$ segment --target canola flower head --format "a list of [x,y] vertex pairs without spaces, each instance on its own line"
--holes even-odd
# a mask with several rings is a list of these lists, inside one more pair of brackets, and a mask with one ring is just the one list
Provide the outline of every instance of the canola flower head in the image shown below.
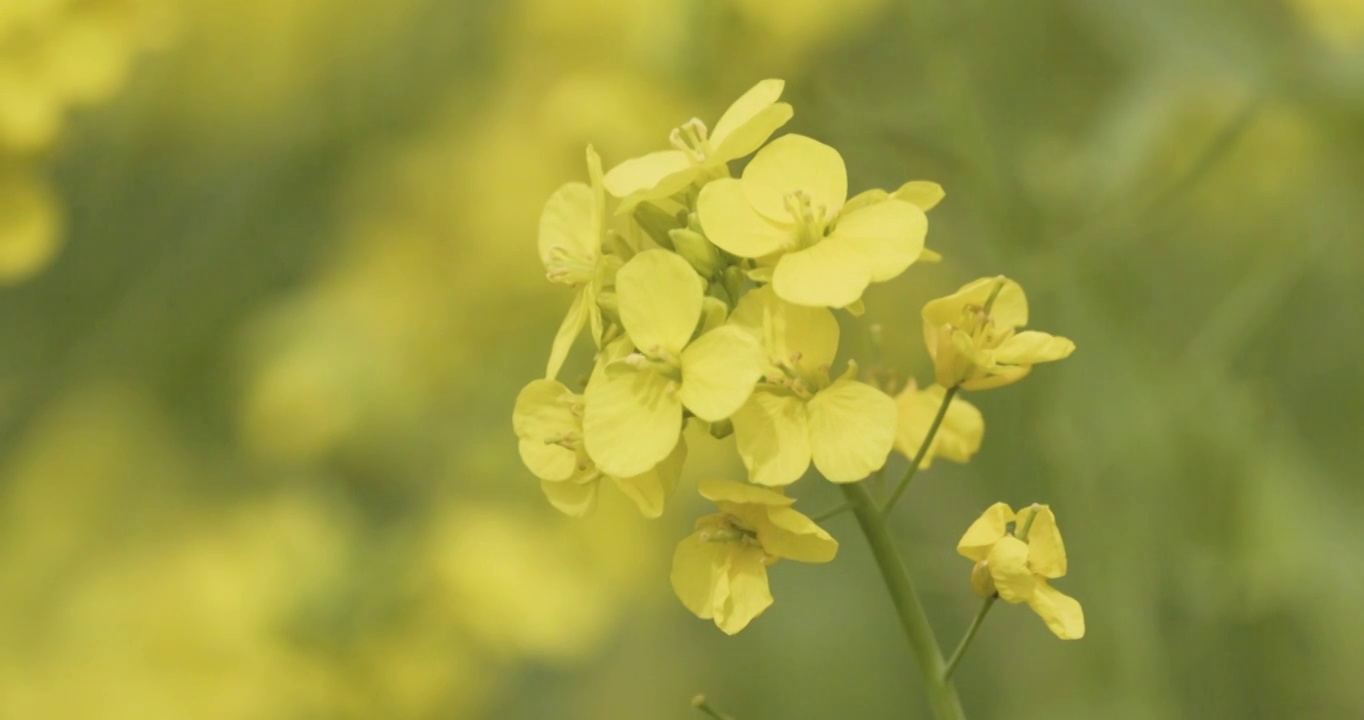
[[1020,331],[1028,322],[1028,304],[1023,289],[1013,280],[1000,276],[983,278],[968,283],[950,295],[927,302],[922,312],[925,341],[934,364],[936,381],[944,387],[960,387],[967,390],[983,390],[1011,384],[1027,376],[1035,364],[1064,359],[1074,352],[1075,344],[1067,338],[1036,331]]
[[712,134],[699,119],[694,118],[673,131],[669,139],[674,149],[659,151],[626,161],[612,168],[604,178],[606,190],[622,201],[618,212],[628,212],[641,202],[669,197],[698,181],[703,182],[711,177],[728,175],[727,163],[751,154],[793,116],[791,105],[778,101],[784,88],[784,80],[768,79],[759,82],[731,105],[721,117]]
[[895,279],[921,256],[928,225],[922,208],[892,195],[863,202],[846,213],[847,173],[841,155],[830,146],[794,133],[777,139],[758,152],[739,178],[716,179],[703,187],[697,200],[697,212],[706,235],[720,248],[741,258],[775,260],[771,274],[772,286],[779,297],[792,303],[820,307],[845,307],[857,304],[868,284]]
[[719,512],[698,519],[693,533],[679,543],[674,554],[671,582],[675,592],[685,607],[702,619],[711,619],[726,635],[738,633],[773,603],[767,576],[767,567],[783,558],[801,562],[822,563],[834,559],[839,544],[812,520],[792,507],[794,500],[774,490],[731,481],[710,479],[700,483],[700,494],[717,505]]
[[[935,436],[920,465],[921,470],[928,468],[937,456],[959,463],[967,463],[981,447],[985,429],[983,415],[974,405],[958,396],[953,399]],[[895,443],[896,450],[909,458],[913,458],[927,435],[947,390],[936,384],[920,389],[915,382],[909,382],[895,398],[898,415]]]
[[972,569],[971,585],[982,596],[996,595],[1010,604],[1027,604],[1047,625],[1050,630],[1060,639],[1080,639],[1085,633],[1084,614],[1079,602],[1052,587],[1048,581],[1063,577],[1068,571],[1065,547],[1053,513],[1048,505],[1032,505],[1015,513],[1006,503],[996,503],[989,508],[971,525],[958,543],[958,553],[977,564]]
[[829,310],[797,305],[781,299],[770,286],[746,294],[731,317],[732,324],[761,339],[768,358],[763,381],[733,418],[738,450],[755,483],[772,487],[795,482],[813,463],[826,478],[836,483],[861,480],[883,465],[894,443],[897,412],[895,401],[877,389],[855,379],[855,366],[836,380],[829,376],[839,338],[838,324]]

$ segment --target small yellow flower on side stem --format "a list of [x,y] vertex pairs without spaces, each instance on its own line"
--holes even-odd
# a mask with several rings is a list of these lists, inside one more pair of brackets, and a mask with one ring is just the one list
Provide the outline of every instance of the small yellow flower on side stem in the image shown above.
[[997,503],[985,511],[969,528],[958,544],[958,553],[975,562],[971,578],[972,589],[983,598],[994,595],[1011,604],[1026,604],[1045,621],[1049,629],[1060,639],[1079,639],[1085,635],[1084,613],[1078,601],[1051,587],[1047,580],[1063,577],[1067,571],[1066,552],[1054,515],[1048,506],[1035,504],[1016,513],[1005,503]]
[[684,605],[701,619],[713,619],[717,627],[728,634],[736,634],[773,603],[768,583],[767,567],[782,558],[811,563],[822,563],[833,560],[839,543],[808,517],[792,508],[795,500],[773,490],[724,480],[706,480],[699,485],[702,496],[716,503],[720,512],[698,519],[693,533],[678,544],[674,556],[671,580],[675,593]]
[[709,134],[704,123],[694,118],[672,132],[671,141],[675,149],[656,152],[626,161],[611,169],[605,176],[605,186],[613,195],[623,199],[618,212],[628,212],[641,202],[670,196],[699,181],[728,176],[727,163],[752,153],[793,116],[790,104],[777,102],[784,88],[784,80],[768,79],[758,83],[728,108],[717,124],[713,134]]
[[[920,465],[921,470],[930,467],[933,459],[939,456],[957,463],[967,463],[980,448],[985,430],[982,414],[976,407],[957,395],[949,407]],[[898,419],[894,447],[908,458],[913,459],[928,433],[943,401],[946,390],[939,384],[920,389],[912,380],[896,397]]]
[[519,440],[519,451],[524,463],[541,481],[542,490],[555,508],[572,517],[583,517],[595,509],[600,482],[609,479],[636,504],[645,517],[656,518],[662,514],[665,501],[677,484],[686,455],[686,443],[679,442],[668,457],[651,469],[632,477],[617,477],[604,474],[588,457],[583,444],[583,423],[584,399],[557,381],[545,379],[532,381],[518,395],[513,414],[513,426]]
[[1028,320],[1028,304],[1021,286],[1013,280],[1000,276],[980,279],[967,284],[951,295],[930,301],[923,308],[923,326],[927,347],[934,364],[937,383],[945,387],[957,386],[966,390],[980,390],[1000,387],[1018,381],[1030,373],[1034,364],[1064,359],[1074,351],[1076,345],[1069,339],[1036,331],[1018,331]]

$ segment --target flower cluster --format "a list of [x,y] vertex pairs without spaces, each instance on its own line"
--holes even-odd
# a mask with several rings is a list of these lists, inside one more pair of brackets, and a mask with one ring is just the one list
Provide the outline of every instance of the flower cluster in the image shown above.
[[[925,245],[928,211],[945,196],[936,183],[911,180],[895,190],[872,189],[850,196],[844,160],[834,148],[796,133],[768,140],[793,116],[780,80],[763,80],[737,100],[711,129],[695,118],[672,132],[671,148],[622,162],[605,173],[594,149],[587,148],[588,183],[565,184],[546,202],[540,221],[539,254],[549,280],[573,288],[573,300],[550,349],[545,378],[530,382],[518,396],[512,418],[522,458],[555,508],[574,517],[592,512],[604,479],[627,495],[647,518],[659,517],[678,482],[686,456],[683,425],[696,422],[718,438],[733,433],[749,482],[705,479],[699,493],[717,506],[676,549],[671,584],[686,608],[732,635],[772,604],[766,568],[780,558],[817,563],[832,560],[839,546],[785,492],[813,466],[830,482],[857,483],[882,468],[895,448],[926,467],[935,456],[966,463],[982,443],[984,420],[956,391],[996,387],[1021,379],[1034,364],[1064,357],[1074,348],[1070,340],[1016,329],[1027,323],[1026,299],[1017,283],[1002,277],[981,279],[924,307],[925,333],[938,384],[921,389],[913,382],[898,393],[862,378],[854,361],[836,370],[840,331],[835,310],[861,316],[866,288],[901,276],[915,261],[938,259]],[[596,349],[595,365],[581,393],[557,379],[572,348],[585,329]],[[732,177],[729,162],[751,156],[740,177]]]

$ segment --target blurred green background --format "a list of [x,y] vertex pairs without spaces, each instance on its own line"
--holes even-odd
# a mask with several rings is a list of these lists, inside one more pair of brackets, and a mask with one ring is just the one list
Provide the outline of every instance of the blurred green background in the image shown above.
[[[586,522],[558,517],[518,461],[509,418],[515,392],[539,373],[569,295],[545,281],[534,248],[540,204],[559,183],[583,179],[582,147],[593,142],[609,164],[663,146],[668,130],[694,115],[709,122],[756,79],[783,76],[797,116],[788,127],[839,147],[855,190],[929,178],[947,187],[928,239],[946,258],[869,292],[867,321],[883,323],[892,365],[928,380],[917,312],[923,301],[979,276],[1006,272],[1028,288],[1036,327],[1076,339],[1078,353],[1010,388],[972,395],[988,422],[984,448],[970,466],[934,465],[900,506],[896,525],[943,644],[953,644],[977,608],[955,540],[988,503],[1050,502],[1067,537],[1072,573],[1057,585],[1085,603],[1089,637],[1063,644],[1023,608],[996,609],[957,676],[969,715],[979,718],[1364,718],[1364,527],[1359,445],[1364,419],[1364,4],[1357,0],[1041,0],[1032,3],[859,0],[3,0],[0,20],[0,718],[697,718],[688,701],[699,691],[737,718],[926,718],[916,673],[881,583],[850,517],[826,525],[844,544],[832,565],[779,564],[772,573],[776,606],[734,639],[683,610],[666,582],[672,546],[703,508],[686,480],[665,519],[649,524],[615,494]],[[732,445],[695,450],[687,475],[739,473]],[[812,512],[838,493],[808,478],[795,489]],[[864,327],[845,324],[845,352],[867,357]]]

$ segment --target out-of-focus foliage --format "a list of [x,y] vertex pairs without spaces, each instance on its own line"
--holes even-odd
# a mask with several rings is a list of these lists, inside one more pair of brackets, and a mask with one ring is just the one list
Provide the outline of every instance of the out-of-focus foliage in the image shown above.
[[[973,398],[989,428],[970,466],[936,463],[917,480],[896,521],[944,644],[964,629],[977,605],[953,543],[989,502],[1048,502],[1064,520],[1071,567],[1064,589],[1086,603],[1087,639],[1058,644],[1026,613],[992,614],[956,677],[972,717],[1356,717],[1364,715],[1361,547],[1358,429],[1363,426],[1357,321],[1364,313],[1364,15],[1351,0],[974,3],[727,0],[458,1],[454,0],[14,0],[0,3],[0,328],[0,718],[688,718],[697,690],[737,717],[909,717],[923,704],[882,587],[847,517],[826,524],[844,546],[833,564],[788,567],[773,583],[782,601],[736,639],[696,620],[670,596],[667,559],[704,504],[692,499],[697,477],[738,473],[734,445],[689,436],[690,466],[673,513],[653,525],[613,494],[590,524],[558,517],[518,461],[507,412],[525,378],[538,375],[569,295],[540,278],[534,240],[540,205],[558,184],[582,177],[583,146],[592,141],[608,165],[656,148],[692,114],[709,119],[760,77],[784,77],[797,114],[788,128],[840,147],[859,190],[926,176],[949,192],[931,218],[930,245],[947,259],[870,290],[868,322],[884,326],[886,362],[929,384],[917,308],[979,275],[1005,272],[1026,286],[1037,316],[1081,350],[1019,384]],[[853,357],[872,358],[863,323],[846,324]]]

